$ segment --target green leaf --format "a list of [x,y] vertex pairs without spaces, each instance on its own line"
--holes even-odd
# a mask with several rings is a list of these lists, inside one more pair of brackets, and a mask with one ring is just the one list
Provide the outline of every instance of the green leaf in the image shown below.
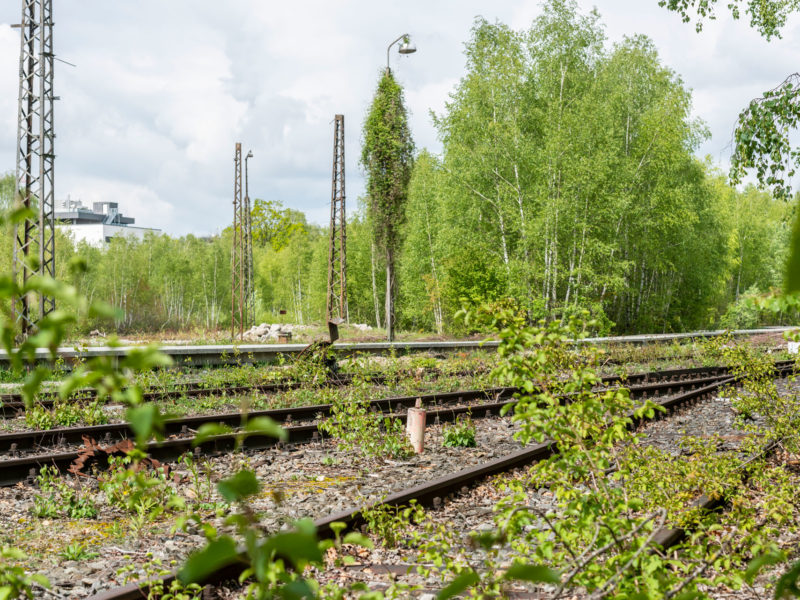
[[116,308],[106,302],[96,301],[91,304],[89,308],[88,315],[91,318],[104,318],[117,320],[121,320],[124,316],[124,311]]
[[22,388],[23,398],[27,409],[31,409],[35,395],[39,392],[42,382],[50,375],[50,371],[44,367],[36,367],[26,378]]
[[7,219],[9,223],[14,224],[22,223],[26,219],[36,220],[37,216],[36,212],[32,208],[21,205],[8,213]]
[[228,536],[224,536],[216,540],[209,542],[207,546],[200,551],[189,556],[186,562],[178,573],[178,578],[184,583],[200,582],[211,573],[228,565],[232,564],[238,560],[238,554],[234,540]]
[[229,502],[237,502],[249,496],[256,494],[260,491],[260,485],[255,475],[255,473],[249,470],[241,470],[231,477],[227,479],[220,481],[217,486],[219,493]]
[[774,598],[777,600],[783,598],[793,596],[797,597],[800,596],[800,587],[797,585],[800,580],[800,561],[797,561],[780,577],[776,585]]
[[164,430],[164,419],[158,408],[155,404],[143,404],[143,405],[132,407],[128,409],[126,415],[130,425],[136,437],[137,445],[143,445],[149,440],[154,437],[161,437]]
[[370,549],[374,548],[374,545],[370,539],[366,536],[360,533],[356,532],[350,532],[344,536],[342,542],[345,544],[352,544],[360,546],[366,548]]
[[265,435],[277,438],[281,440],[285,440],[289,437],[285,430],[271,418],[267,417],[259,417],[248,420],[244,428],[247,435]]
[[316,526],[314,525],[314,521],[310,518],[307,517],[297,520],[294,525],[296,530],[307,535],[314,536],[316,533]]
[[280,597],[289,600],[300,600],[314,598],[316,597],[316,593],[306,580],[296,580],[280,588],[278,593]]
[[778,552],[767,552],[752,559],[748,565],[747,569],[744,575],[745,581],[751,584],[761,569],[765,566],[777,564],[785,560],[785,554]]
[[437,600],[444,600],[456,596],[480,581],[480,578],[476,572],[472,570],[468,570],[457,577],[449,584],[445,588],[441,590],[437,596]]
[[223,435],[231,432],[232,430],[230,427],[219,423],[205,423],[198,428],[196,436],[192,442],[192,447],[197,446],[212,437],[219,435]]
[[560,583],[560,575],[555,571],[547,567],[539,565],[521,564],[514,564],[504,574],[504,579],[513,580],[520,580],[532,582]]
[[121,368],[129,368],[136,371],[145,371],[160,367],[167,367],[172,366],[173,362],[172,358],[160,351],[158,347],[154,345],[143,347],[132,348],[127,355],[121,362]]
[[305,533],[297,532],[290,532],[275,535],[268,539],[265,545],[265,550],[269,551],[270,555],[285,557],[293,564],[296,569],[301,570],[309,563],[320,563],[322,560],[322,554],[318,546],[316,536]]
[[789,252],[789,257],[786,268],[785,286],[785,292],[790,293],[800,291],[800,212],[798,212],[795,218],[791,236]]

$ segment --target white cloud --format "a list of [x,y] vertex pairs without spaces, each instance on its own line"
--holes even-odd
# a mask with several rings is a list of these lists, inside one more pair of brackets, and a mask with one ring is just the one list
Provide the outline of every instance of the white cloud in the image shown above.
[[[250,196],[281,200],[288,206],[305,211],[312,222],[326,223],[329,212],[333,114],[345,113],[347,192],[351,207],[363,192],[363,177],[358,167],[362,121],[386,58],[386,45],[401,33],[411,33],[419,51],[408,58],[392,52],[391,66],[404,86],[417,147],[440,151],[428,111],[440,112],[464,68],[463,46],[476,15],[524,29],[540,12],[538,0],[499,0],[491,5],[474,0],[384,2],[311,0],[278,3],[249,0],[222,3],[209,0],[141,0],[135,3],[100,0],[64,0],[56,5],[55,47],[58,55],[79,65],[74,69],[57,62],[56,89],[62,100],[56,107],[57,197],[74,196],[88,201],[114,198],[141,225],[159,227],[172,234],[214,232],[230,220],[234,141],[255,152],[250,164]],[[731,128],[739,111],[749,99],[776,85],[792,70],[800,47],[798,24],[793,20],[782,41],[766,42],[744,22],[734,23],[727,16],[709,24],[701,35],[650,0],[580,0],[584,12],[597,5],[611,43],[626,34],[643,33],[652,37],[663,59],[694,91],[694,114],[708,122],[714,137],[698,150],[726,163]],[[19,33],[4,24],[19,21],[18,4],[0,5],[0,172],[14,168]]]

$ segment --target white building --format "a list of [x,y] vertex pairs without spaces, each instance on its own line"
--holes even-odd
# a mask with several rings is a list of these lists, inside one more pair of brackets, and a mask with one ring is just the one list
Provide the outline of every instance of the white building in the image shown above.
[[89,244],[95,246],[101,246],[109,242],[112,237],[119,236],[131,236],[142,240],[147,232],[157,233],[161,230],[132,226],[136,219],[122,216],[116,202],[94,202],[92,209],[84,206],[80,200],[75,201],[68,198],[57,207],[54,216],[58,227],[64,232],[71,233],[75,242],[85,241]]

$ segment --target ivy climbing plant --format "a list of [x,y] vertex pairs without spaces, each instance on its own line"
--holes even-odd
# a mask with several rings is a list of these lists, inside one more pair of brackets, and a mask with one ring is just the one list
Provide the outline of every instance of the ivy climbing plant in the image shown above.
[[386,273],[386,290],[385,303],[387,338],[393,342],[395,319],[394,303],[396,295],[396,280],[395,265],[405,213],[414,147],[411,136],[401,87],[388,68],[382,74],[369,112],[363,126],[364,143],[361,158],[361,163],[367,174],[367,208],[373,227],[374,242],[384,253]]

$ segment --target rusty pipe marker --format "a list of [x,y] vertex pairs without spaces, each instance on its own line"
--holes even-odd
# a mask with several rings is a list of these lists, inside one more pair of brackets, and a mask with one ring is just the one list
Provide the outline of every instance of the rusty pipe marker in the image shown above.
[[421,407],[422,403],[421,398],[417,398],[415,407],[407,409],[406,431],[411,444],[416,454],[421,454],[424,450],[424,441],[426,422],[427,411]]

